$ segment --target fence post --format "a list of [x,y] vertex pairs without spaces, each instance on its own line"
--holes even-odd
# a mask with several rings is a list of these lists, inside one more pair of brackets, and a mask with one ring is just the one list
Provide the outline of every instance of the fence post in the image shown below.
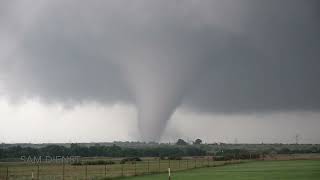
[[159,158],[158,163],[158,167],[160,173],[161,171],[161,159]]
[[124,171],[123,173],[124,169],[124,164],[121,164],[121,175],[123,178],[124,175]]
[[179,161],[179,170],[181,167],[181,160],[177,160]]
[[197,165],[197,160],[195,158],[195,161],[193,162],[195,162],[194,166],[196,169]]
[[39,165],[37,165],[37,180],[39,180]]
[[169,158],[168,166],[169,164],[169,168],[171,168],[171,162]]
[[188,162],[189,162],[187,158],[187,170],[189,167]]
[[150,162],[151,161],[147,160],[148,168],[148,175],[150,172]]
[[65,164],[63,159],[63,161],[62,174],[62,180],[64,180],[65,174]]
[[88,179],[87,176],[88,175],[87,172],[87,165],[85,165],[85,179],[87,180]]
[[104,170],[105,178],[107,175],[107,164],[105,164]]
[[6,180],[10,179],[9,178],[9,167],[7,167],[6,170]]
[[136,177],[137,173],[137,161],[135,163],[134,170],[134,174]]

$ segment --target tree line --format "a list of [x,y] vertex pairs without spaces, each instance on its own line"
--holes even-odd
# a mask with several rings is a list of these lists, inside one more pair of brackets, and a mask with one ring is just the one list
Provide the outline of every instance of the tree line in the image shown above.
[[11,147],[4,149],[0,149],[0,159],[9,158],[19,158],[22,156],[70,156],[93,157],[170,157],[174,156],[178,157],[187,156],[205,156],[207,152],[198,147],[192,146],[177,147],[175,146],[151,147],[144,147],[136,148],[122,147],[114,145],[110,146],[106,146],[96,145],[88,147],[76,144],[72,144],[68,147],[57,145],[49,145],[45,147],[39,148],[25,147],[17,146]]
[[184,156],[214,156],[214,158],[226,160],[231,159],[242,159],[257,158],[262,155],[275,154],[290,154],[313,153],[320,153],[320,145],[314,145],[268,144],[253,145],[243,144],[202,144],[202,139],[196,139],[191,145],[182,139],[178,139],[176,143],[167,145],[156,144],[152,146],[147,145],[130,147],[124,146],[120,146],[115,144],[111,145],[105,145],[97,144],[88,146],[77,144],[71,144],[67,146],[59,145],[48,145],[44,147],[23,147],[18,145],[6,147],[0,149],[0,159],[20,158],[22,156],[30,157],[41,156],[69,156],[92,157],[157,157],[171,159],[178,159]]

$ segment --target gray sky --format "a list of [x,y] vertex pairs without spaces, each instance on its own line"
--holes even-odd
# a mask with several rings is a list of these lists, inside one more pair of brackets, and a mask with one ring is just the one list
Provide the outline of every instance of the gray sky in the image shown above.
[[180,137],[188,139],[203,137],[207,142],[220,141],[233,142],[235,137],[240,142],[293,142],[295,134],[300,134],[303,142],[320,143],[320,134],[315,127],[320,127],[320,86],[318,82],[320,75],[320,24],[320,3],[316,0],[285,0],[281,1],[245,0],[183,1],[67,1],[39,1],[31,3],[27,1],[8,0],[0,2],[0,135],[0,141],[11,142],[43,142],[137,140],[158,140],[165,131],[162,141],[172,141]]

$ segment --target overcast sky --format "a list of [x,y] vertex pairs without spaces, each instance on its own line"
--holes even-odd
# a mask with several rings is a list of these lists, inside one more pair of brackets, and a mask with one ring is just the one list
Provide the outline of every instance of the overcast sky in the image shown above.
[[89,142],[123,140],[151,140],[174,141],[178,138],[192,140],[199,137],[208,142],[241,142],[245,143],[278,142],[288,143],[295,142],[295,136],[299,133],[300,141],[306,143],[320,143],[320,60],[320,3],[316,0],[226,0],[196,1],[84,1],[56,1],[40,0],[31,2],[26,0],[5,0],[0,2],[0,142]]

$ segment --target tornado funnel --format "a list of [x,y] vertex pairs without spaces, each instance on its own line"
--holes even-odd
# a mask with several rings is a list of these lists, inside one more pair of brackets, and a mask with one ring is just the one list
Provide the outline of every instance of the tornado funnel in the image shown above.
[[121,66],[123,67],[129,84],[135,97],[138,110],[138,125],[141,137],[142,140],[148,142],[152,141],[157,142],[159,141],[166,127],[167,123],[170,118],[180,104],[183,96],[188,86],[189,82],[193,76],[196,62],[191,60],[183,60],[178,55],[166,52],[160,52],[146,48],[141,51],[135,51],[134,55],[130,55],[130,60],[123,60]]

